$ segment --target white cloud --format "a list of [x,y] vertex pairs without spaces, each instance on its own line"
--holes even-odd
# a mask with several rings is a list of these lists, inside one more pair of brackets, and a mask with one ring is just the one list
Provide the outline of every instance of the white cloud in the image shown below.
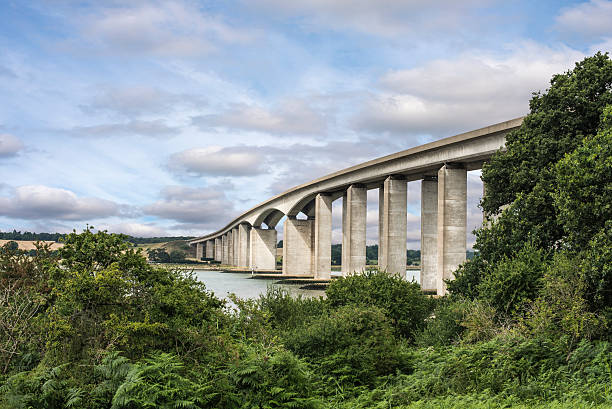
[[20,139],[10,134],[0,134],[0,158],[12,157],[17,155],[24,147],[24,146]]
[[[290,1],[282,0],[244,0],[248,6],[260,8],[270,13],[301,17],[307,23],[335,30],[348,28],[355,31],[384,36],[406,35],[412,33],[407,39],[441,34],[451,32],[458,33],[472,20],[471,13],[474,8],[492,3],[488,0],[470,0],[458,2],[453,0],[380,0],[376,1],[364,0],[294,0]],[[481,18],[480,25],[487,24]]]
[[381,91],[368,99],[354,122],[356,129],[364,129],[373,132],[385,132],[410,136],[423,134],[433,135],[437,138],[514,118],[528,113],[528,104],[532,92],[546,89],[552,75],[572,67],[574,62],[583,57],[581,53],[566,48],[552,49],[527,42],[504,57],[473,53],[448,60],[436,60],[415,68],[389,72],[380,79]]
[[326,133],[327,126],[325,117],[310,107],[303,101],[295,99],[283,101],[277,109],[269,109],[255,105],[238,104],[219,114],[193,117],[193,123],[203,129],[214,127],[262,132],[278,135],[291,135],[300,134],[321,135]]
[[116,123],[102,124],[90,126],[81,126],[71,129],[70,133],[76,136],[100,138],[135,135],[155,138],[170,137],[175,136],[181,131],[177,128],[169,126],[162,120],[133,120],[125,123]]
[[99,224],[94,226],[100,230],[106,230],[111,233],[119,233],[137,237],[163,237],[169,235],[168,231],[151,223],[121,223],[117,224]]
[[232,27],[220,18],[206,14],[195,3],[184,1],[162,1],[127,3],[117,6],[95,9],[91,16],[82,18],[82,34],[92,43],[106,52],[128,56],[137,55],[149,55],[165,57],[187,57],[204,55],[218,49],[221,44],[246,43],[252,39],[254,33]]
[[241,147],[230,147],[211,146],[204,148],[193,148],[171,155],[169,162],[169,167],[176,171],[185,171],[192,174],[214,176],[252,176],[261,174],[266,172],[267,168],[264,156],[260,154],[257,148]]
[[147,114],[164,114],[166,115],[180,107],[188,106],[193,107],[200,107],[205,104],[204,98],[194,95],[169,92],[152,86],[128,86],[124,87],[110,87],[105,89],[100,93],[93,97],[92,101],[88,104],[81,106],[84,112],[88,113],[105,112],[129,117]]
[[205,226],[216,229],[220,228],[235,215],[234,206],[233,202],[226,198],[224,191],[221,187],[199,188],[194,188],[182,186],[169,186],[161,191],[161,199],[150,205],[144,207],[143,210],[146,214],[153,215],[161,218],[174,220],[183,223],[196,223],[201,226]]
[[612,37],[612,1],[606,0],[591,0],[591,1],[564,8],[556,19],[556,28],[563,34],[569,36],[578,36],[584,39],[591,40],[599,40]]
[[91,197],[79,197],[69,190],[49,187],[40,185],[28,185],[15,188],[12,197],[0,197],[0,215],[20,219],[42,219],[79,220],[87,220],[121,215],[121,207],[115,203],[107,200]]

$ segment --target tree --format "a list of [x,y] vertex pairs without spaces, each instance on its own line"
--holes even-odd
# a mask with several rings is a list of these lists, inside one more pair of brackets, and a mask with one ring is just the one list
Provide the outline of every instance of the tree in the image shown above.
[[[550,89],[543,93],[535,93],[530,102],[530,114],[526,116],[521,127],[506,136],[506,150],[495,153],[489,163],[483,166],[482,178],[487,188],[481,204],[484,211],[497,217],[488,226],[477,230],[475,248],[480,251],[478,256],[464,264],[455,274],[456,280],[448,286],[450,292],[477,298],[479,282],[494,271],[496,264],[502,260],[515,257],[528,241],[537,249],[545,250],[552,258],[553,250],[558,250],[568,242],[569,231],[575,223],[567,220],[571,207],[565,199],[588,200],[588,197],[570,197],[558,192],[569,190],[558,183],[570,182],[573,177],[577,188],[588,180],[574,177],[579,170],[563,172],[564,165],[570,163],[557,164],[587,141],[593,139],[599,129],[601,116],[606,106],[612,103],[612,62],[607,54],[598,53],[577,63],[573,70],[553,76]],[[599,206],[599,216],[606,217],[605,203],[597,202],[585,206]],[[589,232],[580,241],[588,242],[594,231],[584,227]],[[594,175],[594,179],[602,177],[606,170],[601,167],[602,174]],[[607,192],[605,188],[594,195],[599,197]],[[600,151],[603,156],[609,151]],[[582,223],[589,221],[583,218]]]

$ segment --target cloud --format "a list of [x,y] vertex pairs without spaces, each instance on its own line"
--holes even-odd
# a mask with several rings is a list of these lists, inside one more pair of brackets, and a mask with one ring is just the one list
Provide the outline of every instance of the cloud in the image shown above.
[[599,40],[612,37],[612,1],[604,0],[591,0],[591,1],[567,7],[562,9],[560,14],[556,18],[556,29],[563,34],[569,37],[573,37],[577,36],[583,39],[590,40]]
[[148,206],[142,207],[145,214],[153,215],[161,218],[174,220],[181,223],[196,223],[203,227],[218,229],[235,215],[233,202],[226,198],[224,191],[221,187],[199,188],[194,188],[182,186],[168,186],[161,191],[161,199]]
[[193,117],[193,124],[205,130],[216,127],[241,130],[261,132],[277,135],[296,135],[300,134],[321,135],[326,133],[327,126],[325,117],[300,100],[286,100],[275,109],[269,109],[255,105],[237,104],[225,111],[218,114]]
[[24,146],[20,139],[10,134],[0,134],[0,159],[5,158],[17,156],[20,151],[23,150]]
[[0,197],[0,215],[20,219],[38,219],[87,220],[121,215],[121,206],[111,201],[92,197],[80,197],[68,190],[38,185],[26,185],[15,188],[11,197]]
[[245,147],[230,147],[210,146],[205,148],[194,148],[173,154],[170,158],[169,163],[169,168],[178,171],[183,171],[196,175],[219,176],[252,176],[262,174],[267,172],[267,168],[265,157],[261,154],[257,148]]
[[81,16],[81,33],[90,43],[105,52],[127,56],[148,55],[166,57],[189,57],[205,55],[218,49],[221,44],[247,43],[254,37],[254,33],[232,27],[220,18],[206,14],[195,3],[178,1],[154,1],[152,2],[135,2],[95,9],[89,16]]
[[[348,29],[359,32],[389,37],[401,34],[406,35],[407,40],[439,35],[450,32],[457,34],[463,30],[471,22],[475,22],[476,16],[472,16],[473,10],[493,2],[486,0],[471,0],[459,2],[452,0],[380,0],[376,1],[364,0],[294,0],[290,1],[282,0],[243,0],[247,5],[261,9],[265,12],[298,17],[306,23],[335,30],[342,29]],[[487,24],[481,18],[479,22],[481,26]]]
[[106,230],[111,233],[117,233],[124,234],[136,237],[162,237],[170,235],[167,230],[152,223],[120,223],[118,224],[113,224],[109,225],[105,224],[99,224],[94,226],[100,230]]
[[90,104],[80,106],[85,113],[91,113],[106,112],[123,116],[130,117],[146,114],[167,114],[181,107],[189,106],[194,107],[200,107],[205,104],[204,98],[194,95],[174,93],[169,92],[150,86],[131,86],[127,87],[109,87],[94,97]]
[[84,137],[102,138],[135,135],[155,138],[170,137],[175,136],[180,133],[180,129],[175,127],[168,126],[163,120],[133,120],[132,121],[121,123],[116,123],[102,124],[90,126],[81,126],[70,129],[69,133],[75,136]]
[[433,135],[437,138],[514,118],[528,113],[528,104],[532,92],[545,89],[549,84],[552,74],[565,71],[573,66],[573,62],[581,58],[583,54],[566,48],[552,49],[527,42],[504,57],[471,53],[447,60],[435,60],[416,68],[392,71],[381,77],[379,83],[380,89],[378,93],[372,94],[364,101],[361,111],[353,120],[354,129],[372,132],[409,136],[426,134]]

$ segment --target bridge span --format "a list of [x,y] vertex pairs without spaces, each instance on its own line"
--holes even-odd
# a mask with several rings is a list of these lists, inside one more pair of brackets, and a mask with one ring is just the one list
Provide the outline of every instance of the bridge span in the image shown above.
[[[274,270],[276,265],[277,223],[287,215],[283,228],[283,258],[282,275],[309,276],[319,279],[330,279],[331,269],[332,202],[342,197],[342,274],[364,271],[366,263],[366,225],[367,189],[379,189],[379,246],[378,263],[381,270],[396,274],[404,274],[406,270],[407,230],[407,181],[421,180],[421,286],[423,290],[445,294],[444,280],[453,278],[453,272],[466,258],[467,188],[467,171],[479,169],[498,150],[504,147],[506,133],[520,127],[523,117],[511,120],[439,140],[356,165],[292,188],[253,207],[216,232],[191,240],[189,245],[196,246],[197,258],[207,257],[225,264],[256,270]],[[301,212],[307,216],[306,221],[295,217]]]

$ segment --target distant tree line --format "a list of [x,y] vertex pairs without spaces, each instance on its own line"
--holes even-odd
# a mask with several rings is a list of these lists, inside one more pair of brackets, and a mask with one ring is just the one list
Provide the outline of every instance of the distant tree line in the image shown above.
[[11,232],[0,232],[0,239],[5,240],[12,240],[35,241],[52,241],[59,242],[60,238],[65,237],[65,234],[57,233],[45,233],[23,232],[14,230]]
[[[5,240],[36,241],[50,241],[59,242],[67,235],[60,233],[37,233],[28,231],[24,232],[14,230],[11,232],[0,232],[0,239]],[[181,236],[159,237],[136,237],[127,235],[123,235],[125,240],[133,244],[146,244],[161,243],[182,240],[189,240],[195,238],[192,236]]]

